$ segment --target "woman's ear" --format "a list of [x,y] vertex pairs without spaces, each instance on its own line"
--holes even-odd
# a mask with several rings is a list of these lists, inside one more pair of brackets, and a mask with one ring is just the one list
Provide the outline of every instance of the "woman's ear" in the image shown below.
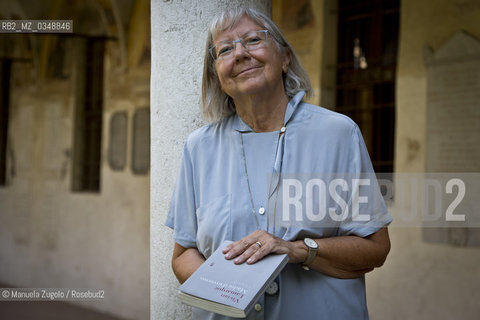
[[282,65],[282,69],[283,73],[287,73],[290,62],[290,52],[288,49],[287,51],[284,55]]

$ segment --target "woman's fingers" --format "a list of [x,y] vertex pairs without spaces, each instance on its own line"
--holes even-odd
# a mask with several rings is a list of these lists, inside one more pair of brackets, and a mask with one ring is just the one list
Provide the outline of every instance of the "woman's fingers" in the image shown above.
[[252,264],[260,260],[271,252],[267,247],[260,247],[251,255],[246,259],[247,264]]
[[261,244],[263,245],[251,255],[247,258],[246,262],[249,264],[252,264],[260,260],[267,255],[273,253],[288,253],[289,251],[288,246],[289,242],[282,239],[269,234],[269,236],[266,242]]
[[234,263],[237,264],[241,264],[250,259],[252,255],[253,255],[259,252],[262,249],[255,243],[253,243],[241,254],[237,256],[234,260]]
[[231,244],[224,249],[223,252],[225,254],[225,258],[230,259],[236,257],[246,251],[251,245],[253,240],[249,240],[250,235],[242,239]]
[[256,261],[260,260],[265,256],[273,252],[277,252],[279,249],[279,238],[275,237],[267,232],[262,230],[257,230],[249,235],[229,245],[222,251],[225,255],[226,260],[235,258],[234,263],[239,264],[246,262],[249,264],[255,263]]
[[226,258],[229,259],[234,258],[242,254],[246,251],[255,243],[254,238],[250,235],[246,237],[227,246],[223,252],[224,252]]
[[263,233],[264,234],[268,234],[268,233],[262,230],[257,230],[245,237],[237,241],[230,244],[221,251],[225,254],[230,253],[231,257],[235,257],[236,255],[240,254],[246,250],[249,246],[258,241],[257,239],[261,237]]

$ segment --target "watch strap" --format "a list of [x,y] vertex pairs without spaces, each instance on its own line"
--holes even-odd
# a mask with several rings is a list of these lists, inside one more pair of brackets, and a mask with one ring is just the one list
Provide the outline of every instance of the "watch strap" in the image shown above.
[[310,266],[314,259],[318,250],[318,248],[314,248],[310,246],[304,241],[304,243],[307,247],[308,251],[308,255],[306,260],[302,263],[302,265],[304,268],[308,268]]
[[317,249],[313,249],[309,247],[308,250],[308,256],[306,260],[304,261],[303,265],[308,266],[310,266],[314,259],[315,258]]

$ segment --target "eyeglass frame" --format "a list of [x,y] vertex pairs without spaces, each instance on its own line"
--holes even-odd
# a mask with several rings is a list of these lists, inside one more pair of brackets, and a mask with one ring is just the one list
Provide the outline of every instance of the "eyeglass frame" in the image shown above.
[[[218,60],[218,56],[216,59],[213,52],[216,47],[221,43],[231,43],[233,44],[233,48],[232,53],[234,52],[236,48],[236,44],[239,43],[248,51],[251,51],[249,50],[248,50],[243,42],[243,38],[242,37],[235,40],[227,40],[219,42],[217,45],[211,46],[208,50],[213,60],[216,61]],[[269,39],[268,34],[269,36],[269,30],[265,29],[263,30],[257,30],[251,31],[256,33],[260,32],[265,33],[265,44],[267,44]],[[251,32],[249,32],[244,35],[245,36]]]

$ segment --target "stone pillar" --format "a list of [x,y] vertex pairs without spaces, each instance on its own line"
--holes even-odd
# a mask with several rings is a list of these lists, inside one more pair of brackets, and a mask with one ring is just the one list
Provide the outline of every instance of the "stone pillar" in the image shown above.
[[252,0],[215,0],[207,1],[185,0],[181,1],[171,0],[151,0],[151,42],[152,50],[151,69],[151,198],[151,252],[151,319],[187,319],[191,318],[189,309],[179,303],[176,298],[178,283],[173,274],[170,262],[173,245],[172,233],[164,224],[179,166],[184,141],[190,132],[204,124],[200,116],[201,79],[207,26],[213,16],[228,7],[251,6],[269,14],[271,10],[271,0],[256,1]]

